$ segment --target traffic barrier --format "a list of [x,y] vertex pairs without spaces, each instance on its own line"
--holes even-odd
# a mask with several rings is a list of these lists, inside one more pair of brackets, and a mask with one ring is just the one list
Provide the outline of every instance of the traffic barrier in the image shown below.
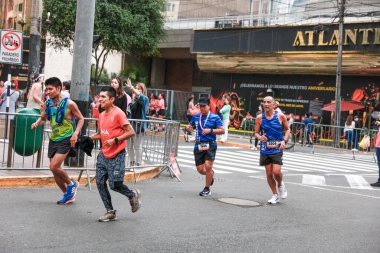
[[[144,120],[137,120],[131,119],[130,122],[137,134],[128,141],[126,160],[126,170],[133,172],[135,182],[139,179],[140,175],[144,169],[160,167],[160,173],[168,171],[172,178],[177,178],[179,182],[180,171],[176,159],[178,151],[178,144],[180,123],[176,121],[152,119]],[[0,115],[8,114],[16,117],[12,121],[9,137],[4,136],[0,141],[0,151],[3,154],[0,165],[0,170],[22,170],[26,171],[37,170],[49,170],[49,160],[47,157],[47,151],[51,129],[50,125],[47,121],[44,128],[38,127],[43,134],[39,135],[31,133],[25,135],[25,129],[30,128],[31,122],[34,123],[36,119],[36,114],[4,113],[0,112]],[[90,157],[81,150],[77,148],[77,156],[72,158],[67,158],[64,164],[64,169],[70,171],[79,171],[79,179],[85,171],[87,173],[88,183],[90,183],[89,171],[95,171],[96,159],[101,147],[100,142],[96,140],[95,145]],[[80,134],[89,136],[97,132],[97,119],[89,118],[85,118],[85,124],[86,128]],[[31,147],[31,151],[36,151],[39,142],[41,145],[40,152],[34,152],[30,155],[23,152],[14,152],[13,147],[26,149]],[[142,160],[130,159],[134,151],[134,157],[139,156]],[[20,130],[15,129],[24,129],[24,132]],[[23,120],[19,120],[21,116]]]

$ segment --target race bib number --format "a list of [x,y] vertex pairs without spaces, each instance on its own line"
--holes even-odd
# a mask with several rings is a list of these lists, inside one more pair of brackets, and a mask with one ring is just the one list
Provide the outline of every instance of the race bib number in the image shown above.
[[280,143],[282,142],[278,141],[275,141],[271,140],[273,141],[267,141],[267,148],[270,149],[278,148],[280,147]]
[[201,143],[199,144],[198,145],[198,150],[200,151],[204,151],[209,150],[209,143]]

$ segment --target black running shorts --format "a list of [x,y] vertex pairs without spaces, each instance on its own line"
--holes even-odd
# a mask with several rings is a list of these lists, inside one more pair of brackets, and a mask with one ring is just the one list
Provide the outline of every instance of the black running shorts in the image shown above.
[[270,164],[274,164],[283,165],[282,159],[283,153],[278,153],[276,154],[267,155],[265,154],[260,154],[260,166],[264,166]]
[[71,137],[68,137],[60,141],[55,141],[49,140],[48,151],[48,158],[53,158],[56,153],[61,154],[65,154],[69,152],[70,150],[71,145],[70,140]]
[[210,146],[209,150],[203,151],[199,151],[198,149],[194,149],[194,155],[196,167],[197,166],[204,164],[206,160],[210,160],[214,161],[215,159],[216,152],[217,148],[217,146]]

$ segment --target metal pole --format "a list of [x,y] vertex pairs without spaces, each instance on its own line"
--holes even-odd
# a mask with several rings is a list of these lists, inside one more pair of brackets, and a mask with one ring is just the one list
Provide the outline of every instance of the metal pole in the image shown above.
[[[95,7],[95,0],[78,0],[77,3],[74,49],[71,83],[71,98],[77,105],[84,117],[87,117],[89,113],[89,95],[90,87],[91,65],[93,38],[94,25]],[[65,164],[69,164],[72,166],[84,167],[84,152],[78,152],[78,156],[74,158],[69,158],[65,160]],[[81,131],[81,135],[86,135],[87,122],[86,122]]]
[[71,97],[77,104],[80,110],[85,117],[88,115],[88,108],[90,84],[92,50],[94,25],[95,7],[95,0],[77,0],[76,24],[75,29],[74,51],[72,72]]
[[343,26],[344,20],[345,4],[345,0],[341,0],[340,4],[339,17],[339,28],[338,51],[337,65],[336,74],[336,81],[335,104],[335,114],[334,127],[335,125],[334,141],[335,147],[339,147],[340,145],[340,129],[341,105],[341,87],[342,65],[342,58],[343,36]]
[[41,28],[42,6],[42,0],[32,0],[32,10],[30,20],[31,24],[30,25],[30,33],[29,46],[28,69],[28,88],[31,83],[31,79],[35,73],[36,74],[40,73],[40,59],[41,37]]

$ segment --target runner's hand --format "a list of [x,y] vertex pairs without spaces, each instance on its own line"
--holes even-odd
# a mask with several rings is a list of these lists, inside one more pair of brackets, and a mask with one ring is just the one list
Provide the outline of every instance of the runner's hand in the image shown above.
[[262,142],[266,142],[268,140],[266,136],[265,135],[261,135],[260,140]]
[[211,133],[211,129],[203,129],[202,131],[202,135],[206,135]]
[[36,129],[38,127],[38,123],[36,122],[32,124],[31,127],[32,130]]
[[71,148],[72,146],[74,148],[78,138],[78,135],[74,133],[70,139]]
[[109,147],[115,144],[115,143],[114,139],[110,139],[106,141],[105,140],[104,145]]
[[280,150],[284,150],[286,146],[286,144],[284,140],[280,142],[280,147],[279,148]]

